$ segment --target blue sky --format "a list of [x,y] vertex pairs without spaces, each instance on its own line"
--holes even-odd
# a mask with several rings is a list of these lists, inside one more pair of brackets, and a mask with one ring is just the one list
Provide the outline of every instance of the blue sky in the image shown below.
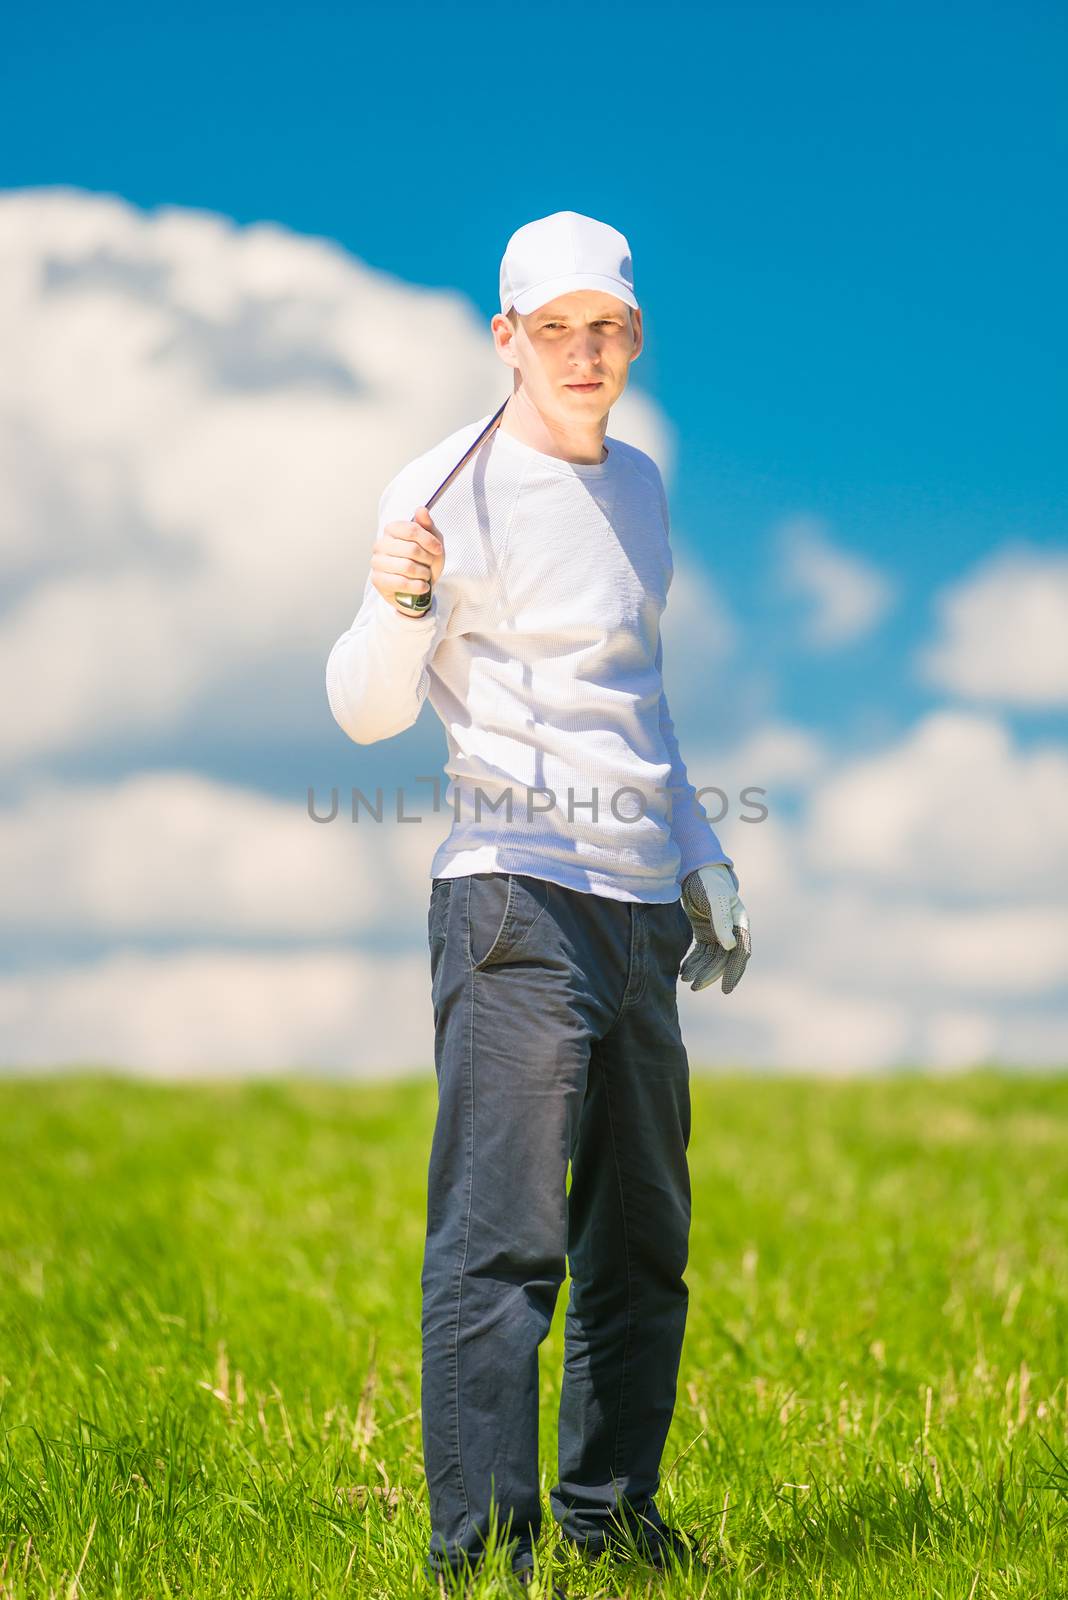
[[931,589],[1010,536],[1044,547],[1064,541],[1068,454],[1064,449],[1065,110],[1066,14],[1059,6],[744,5],[576,8],[559,6],[208,7],[51,7],[47,29],[24,7],[9,25],[0,120],[0,187],[70,183],[149,207],[164,202],[219,211],[244,223],[264,218],[337,240],[364,260],[413,282],[459,288],[488,319],[496,308],[497,264],[508,234],[525,220],[566,206],[611,220],[631,239],[648,340],[634,374],[671,416],[680,442],[672,505],[677,527],[705,554],[734,606],[760,628],[763,661],[774,667],[782,619],[755,554],[778,518],[802,511],[826,519],[829,533],[902,576],[902,601],[843,674],[839,660],[792,661],[780,684],[784,711],[828,719],[846,736],[873,714],[910,717],[928,698],[897,663],[925,626]]
[[[0,864],[14,884],[0,921],[0,1059],[47,1061],[85,1050],[161,1070],[182,1062],[352,1061],[352,1020],[405,1015],[403,1047],[383,1025],[374,1062],[426,1058],[422,925],[429,830],[393,828],[362,840],[306,821],[305,788],[389,785],[440,766],[445,735],[429,710],[398,739],[356,748],[332,722],[322,681],[327,652],[361,597],[383,449],[420,449],[497,404],[489,328],[507,236],[528,219],[571,208],[609,221],[629,236],[647,341],[632,374],[676,440],[670,483],[679,632],[664,661],[683,752],[695,782],[771,783],[771,824],[719,829],[740,871],[762,964],[725,1006],[681,996],[698,1057],[826,1066],[1062,1059],[1068,1021],[1068,594],[1064,172],[1067,15],[1053,6],[798,5],[645,6],[201,8],[24,9],[6,26],[0,77],[0,505],[6,535],[0,583],[0,677],[28,686],[9,703],[0,808]],[[285,376],[293,341],[354,381],[333,395]],[[1029,962],[989,963],[994,924],[1029,928]],[[242,389],[228,362],[235,348],[275,373],[276,385]],[[412,308],[426,306],[427,349],[411,342]],[[454,294],[478,320],[452,316]]]

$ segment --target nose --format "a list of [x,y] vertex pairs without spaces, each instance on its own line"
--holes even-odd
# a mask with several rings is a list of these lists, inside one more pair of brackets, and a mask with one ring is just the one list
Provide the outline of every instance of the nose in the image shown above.
[[582,333],[578,335],[569,352],[569,358],[572,366],[583,371],[590,367],[599,367],[601,351],[599,338],[595,335]]

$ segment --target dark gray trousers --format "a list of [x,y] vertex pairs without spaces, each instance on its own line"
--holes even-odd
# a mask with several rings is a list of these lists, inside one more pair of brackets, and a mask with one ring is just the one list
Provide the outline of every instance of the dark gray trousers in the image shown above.
[[529,1565],[541,1524],[538,1454],[539,1346],[548,1332],[568,1262],[571,1274],[559,1423],[558,1480],[548,1498],[561,1530],[596,1551],[611,1523],[664,1525],[654,1503],[662,1454],[673,1412],[689,1294],[685,1283],[691,1200],[686,1153],[690,1130],[689,1071],[675,1002],[678,970],[693,934],[680,900],[655,905],[616,901],[523,874],[494,872],[433,880],[428,919],[439,1105],[429,1161],[426,1244],[422,1276],[422,1434],[432,1527],[426,1572],[477,1564],[489,1531],[491,1499],[515,1566]]

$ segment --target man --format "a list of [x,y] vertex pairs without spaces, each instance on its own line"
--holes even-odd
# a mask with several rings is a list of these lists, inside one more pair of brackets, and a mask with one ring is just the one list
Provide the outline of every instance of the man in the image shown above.
[[[677,977],[733,989],[749,955],[748,924],[732,863],[693,796],[663,691],[660,622],[672,576],[666,495],[656,463],[605,430],[644,339],[626,238],[608,225],[566,210],[524,225],[511,238],[500,268],[501,311],[490,323],[497,352],[515,378],[495,432],[482,417],[408,464],[386,488],[361,612],[331,650],[326,676],[333,717],[356,743],[372,743],[408,728],[427,697],[446,728],[452,829],[433,857],[428,925],[439,1103],[429,1166],[423,1293],[422,1429],[432,1528],[426,1572],[477,1567],[494,1514],[511,1539],[513,1570],[528,1582],[541,1523],[538,1464],[538,1356],[570,1258],[558,1470],[549,1505],[564,1537],[588,1555],[637,1549],[658,1566],[687,1548],[653,1503],[674,1402],[687,1307],[689,1085],[676,1001]],[[481,432],[486,436],[428,513],[426,501]],[[411,610],[412,597],[430,592],[427,611]]]

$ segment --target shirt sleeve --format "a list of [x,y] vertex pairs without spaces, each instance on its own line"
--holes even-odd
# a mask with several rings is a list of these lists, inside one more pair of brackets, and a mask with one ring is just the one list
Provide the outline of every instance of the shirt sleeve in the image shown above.
[[[428,665],[441,638],[446,633],[456,590],[446,553],[445,568],[432,589],[430,605],[422,615],[404,616],[373,587],[373,573],[368,572],[361,605],[351,626],[335,641],[326,664],[326,690],[331,713],[342,730],[356,743],[369,744],[392,737],[415,724],[429,688]],[[402,475],[392,481],[381,495],[378,513],[377,538],[390,521],[410,519],[419,502],[412,502],[412,488]]]
[[[696,795],[696,788],[689,779],[686,766],[681,755],[666,694],[662,687],[659,704],[659,724],[661,734],[671,765],[667,783],[671,796],[671,832],[680,854],[678,878],[679,885],[689,873],[703,865],[724,864],[730,869],[736,891],[739,884],[733,861],[725,852]],[[662,673],[663,639],[658,637],[656,663],[657,673]]]
[[[667,784],[671,797],[671,832],[680,854],[678,877],[680,885],[687,875],[700,866],[722,864],[728,866],[736,891],[740,886],[733,860],[725,852],[702,806],[697,800],[695,787],[689,779],[686,766],[682,758],[666,694],[662,686],[659,704],[659,728],[671,766]],[[667,498],[659,468],[655,468],[666,534],[669,529],[669,514]],[[663,653],[663,637],[658,634],[655,666],[662,683]]]

